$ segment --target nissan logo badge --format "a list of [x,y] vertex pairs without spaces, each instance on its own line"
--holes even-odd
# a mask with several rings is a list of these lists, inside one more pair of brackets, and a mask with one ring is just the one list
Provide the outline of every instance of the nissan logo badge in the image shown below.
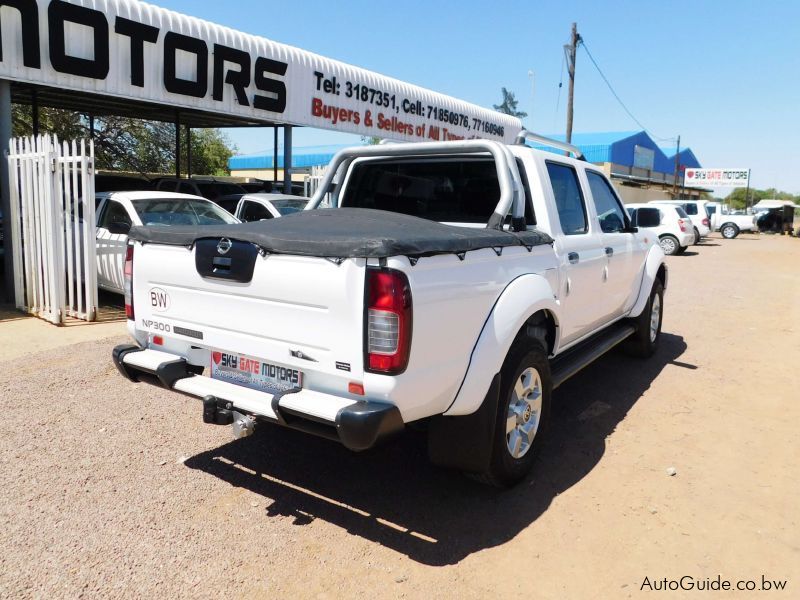
[[229,239],[225,238],[221,238],[217,246],[217,252],[222,255],[226,254],[232,247],[232,243]]

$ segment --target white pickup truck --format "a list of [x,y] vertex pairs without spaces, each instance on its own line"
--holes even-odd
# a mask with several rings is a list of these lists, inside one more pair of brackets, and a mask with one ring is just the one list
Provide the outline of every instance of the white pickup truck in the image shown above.
[[[529,148],[524,140],[544,140],[524,131],[514,146],[481,140],[357,147],[339,152],[306,210],[277,219],[233,225],[131,229],[125,271],[127,326],[136,343],[115,347],[112,358],[121,373],[133,381],[144,380],[202,399],[204,421],[233,425],[234,436],[247,436],[261,419],[337,440],[352,450],[365,450],[412,423],[427,428],[430,458],[436,464],[459,468],[495,485],[512,485],[528,473],[548,420],[552,389],[622,341],[637,355],[651,356],[659,340],[668,270],[656,236],[632,227],[620,200],[601,171],[585,161]],[[581,155],[577,148],[549,140],[550,145]],[[317,209],[325,198],[333,208]]]

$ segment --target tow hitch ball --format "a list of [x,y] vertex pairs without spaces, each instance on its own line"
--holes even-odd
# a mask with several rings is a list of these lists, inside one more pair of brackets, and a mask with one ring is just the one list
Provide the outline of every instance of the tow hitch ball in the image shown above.
[[253,433],[255,425],[255,420],[252,416],[243,414],[233,410],[233,406],[230,401],[219,399],[210,395],[203,398],[203,421],[206,423],[222,425],[231,425],[234,439],[238,439],[249,436]]

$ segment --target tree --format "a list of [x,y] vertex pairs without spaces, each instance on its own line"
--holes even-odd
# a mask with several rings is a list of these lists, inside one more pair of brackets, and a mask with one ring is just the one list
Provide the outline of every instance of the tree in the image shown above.
[[[96,168],[104,170],[121,171],[141,173],[173,173],[175,169],[175,125],[169,122],[151,121],[115,116],[96,117],[94,136]],[[227,136],[217,129],[193,129],[191,137],[192,174],[219,175],[228,175],[228,160],[237,150]],[[39,108],[39,132],[56,134],[61,141],[90,137],[88,117],[75,112],[50,108]],[[13,136],[23,136],[32,134],[32,115],[30,106],[14,104],[12,108]],[[181,172],[187,172],[187,142],[185,129],[181,133]]]
[[494,109],[502,113],[517,117],[521,119],[526,117],[528,113],[517,110],[518,103],[513,92],[508,90],[504,87],[501,88],[503,99],[502,104],[496,105],[492,105]]
[[[735,209],[743,209],[746,205],[751,206],[761,200],[766,199],[790,200],[796,202],[800,201],[800,196],[795,196],[790,193],[777,190],[773,188],[762,189],[750,188],[748,193],[746,188],[736,188],[723,200]],[[745,196],[747,192],[747,199]]]
[[379,145],[382,140],[382,138],[375,136],[361,136],[361,142],[366,145]]

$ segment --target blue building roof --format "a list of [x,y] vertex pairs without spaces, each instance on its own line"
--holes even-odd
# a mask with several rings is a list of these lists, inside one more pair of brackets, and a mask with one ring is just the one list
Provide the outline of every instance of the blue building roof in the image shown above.
[[[645,131],[628,131],[626,132],[605,132],[575,133],[572,137],[572,143],[580,148],[589,162],[598,163],[608,162],[630,167],[639,166],[634,164],[635,147],[653,151],[653,171],[664,173],[673,173],[675,164],[674,149],[661,149]],[[294,167],[308,167],[328,164],[336,153],[349,145],[322,145],[318,146],[297,147],[293,149],[292,163]],[[263,169],[273,169],[272,149],[264,152],[230,157],[228,167],[232,170]],[[686,148],[681,151],[680,164],[694,169],[702,166],[690,148]],[[563,151],[536,144],[534,148],[561,153]],[[283,168],[283,152],[279,147],[278,168]],[[562,134],[546,136],[563,142],[566,137]]]
[[[626,132],[611,132],[577,133],[573,134],[571,143],[579,147],[588,161],[595,163],[603,163],[608,162],[630,167],[634,166],[634,151],[636,146],[653,151],[653,171],[671,174],[674,170],[674,155],[671,160],[665,153],[645,131],[628,131]],[[681,164],[693,167],[700,167],[699,162],[689,148],[681,152]],[[539,145],[534,145],[535,148],[561,153],[562,151]],[[560,134],[546,136],[557,140],[564,141],[566,135]],[[684,152],[686,152],[686,160],[693,160],[694,165],[684,161]]]
[[[292,167],[308,167],[328,164],[332,158],[339,150],[351,146],[351,145],[327,145],[300,147],[293,148],[292,157]],[[228,168],[232,170],[265,169],[273,169],[273,150],[253,154],[232,156],[228,162]],[[279,146],[278,161],[278,168],[283,168],[283,149]]]

